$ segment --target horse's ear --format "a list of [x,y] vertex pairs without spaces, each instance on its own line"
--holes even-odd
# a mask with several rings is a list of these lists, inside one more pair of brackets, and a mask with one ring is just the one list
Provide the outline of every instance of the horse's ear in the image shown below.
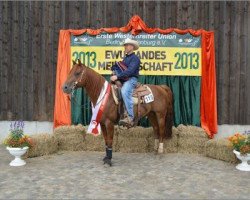
[[76,65],[76,62],[73,60],[72,59],[73,65]]
[[81,65],[82,64],[79,58],[78,60],[78,65]]

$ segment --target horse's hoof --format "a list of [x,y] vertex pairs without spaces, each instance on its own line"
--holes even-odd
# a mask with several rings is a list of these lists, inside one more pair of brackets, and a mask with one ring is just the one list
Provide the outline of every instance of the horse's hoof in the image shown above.
[[126,125],[128,124],[122,121],[120,121],[119,120],[118,125],[124,127],[128,127]]
[[159,148],[158,150],[158,154],[163,154],[164,152],[164,150]]
[[123,126],[120,126],[119,124],[119,129],[122,130],[126,130],[127,128]]
[[103,159],[104,163],[105,164],[109,164],[107,165],[112,166],[112,164],[111,159],[110,159],[107,157],[106,157]]
[[104,161],[109,158],[106,156],[103,158],[103,162]]
[[133,127],[134,125],[134,123],[128,123],[123,121],[119,121],[118,125],[121,126],[126,127],[128,129]]

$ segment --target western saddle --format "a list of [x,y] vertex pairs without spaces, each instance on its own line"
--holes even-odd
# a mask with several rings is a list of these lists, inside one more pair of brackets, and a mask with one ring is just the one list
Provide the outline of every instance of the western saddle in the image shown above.
[[[138,82],[136,88],[135,88],[132,96],[134,104],[138,106],[138,113],[136,121],[138,122],[141,116],[140,115],[140,104],[146,103],[144,99],[145,96],[148,95],[152,94],[152,92],[150,88],[146,85],[144,85]],[[123,101],[121,93],[122,83],[119,81],[114,81],[116,82],[111,82],[111,89],[113,98],[116,104],[117,106],[118,104],[118,112],[121,118],[125,117],[127,114],[125,107],[123,104]]]

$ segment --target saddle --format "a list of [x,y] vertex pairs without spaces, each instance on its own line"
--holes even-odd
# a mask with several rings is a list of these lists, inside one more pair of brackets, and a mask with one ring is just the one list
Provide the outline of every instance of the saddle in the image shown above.
[[[140,103],[147,103],[147,101],[145,101],[144,97],[148,95],[153,95],[151,89],[146,85],[140,84],[142,83],[137,83],[136,87],[133,92],[132,96],[134,104],[134,105],[138,105]],[[112,91],[112,95],[116,104],[118,105],[121,100],[122,102],[121,90],[122,84],[116,81],[116,83],[113,83],[111,86]]]
[[[137,83],[137,85],[133,92],[132,96],[134,104],[135,105],[137,105],[137,116],[134,122],[134,126],[136,126],[141,116],[140,108],[140,104],[149,103],[153,101],[153,94],[150,88],[146,85],[140,84],[142,83]],[[120,81],[115,81],[115,83],[111,84],[111,92],[116,105],[118,105],[118,113],[120,117],[120,119],[125,117],[127,114],[127,112],[123,103],[121,92],[122,85]],[[150,101],[148,100],[151,99]]]

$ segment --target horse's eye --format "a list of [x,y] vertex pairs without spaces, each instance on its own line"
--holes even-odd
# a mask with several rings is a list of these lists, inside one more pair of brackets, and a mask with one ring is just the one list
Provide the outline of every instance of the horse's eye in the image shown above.
[[77,71],[76,76],[78,76],[82,73],[80,72],[78,72]]

